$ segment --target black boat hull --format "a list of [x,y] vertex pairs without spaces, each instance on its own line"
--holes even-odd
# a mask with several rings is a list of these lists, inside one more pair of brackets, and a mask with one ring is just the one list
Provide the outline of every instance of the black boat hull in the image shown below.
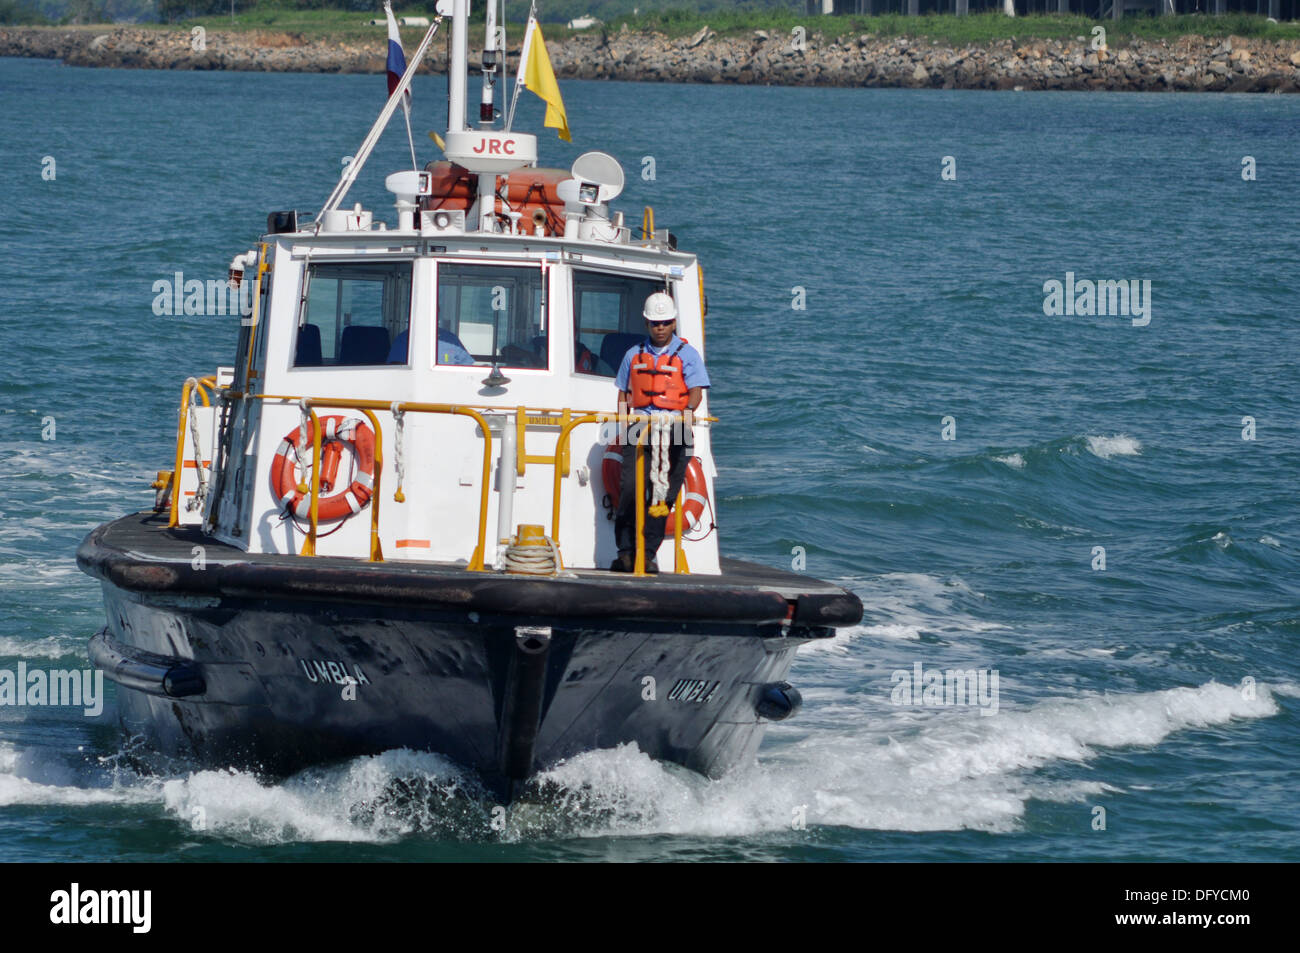
[[[534,772],[582,752],[632,743],[648,755],[716,777],[753,757],[769,720],[797,706],[797,694],[781,688],[799,644],[835,634],[832,626],[793,625],[789,619],[657,619],[618,614],[623,604],[639,604],[635,580],[618,580],[622,595],[604,596],[602,614],[490,612],[476,586],[506,587],[495,601],[506,606],[518,601],[511,579],[450,569],[463,577],[459,603],[440,588],[436,598],[381,597],[371,564],[351,564],[367,585],[330,597],[295,593],[275,582],[256,592],[236,580],[235,563],[256,560],[241,554],[193,573],[169,548],[189,542],[183,531],[168,531],[148,555],[114,543],[103,527],[87,539],[78,558],[84,569],[102,578],[108,625],[91,643],[91,659],[118,683],[119,714],[126,734],[144,738],[152,751],[203,766],[241,766],[278,776],[322,762],[403,747],[439,752],[476,771],[491,790],[506,798]],[[706,597],[680,582],[674,587],[678,601]],[[604,579],[593,579],[587,595],[606,592]],[[321,561],[287,557],[295,564],[322,565]],[[663,614],[687,615],[685,602]],[[747,614],[779,613],[777,604]],[[536,580],[519,579],[518,586],[546,585]],[[558,606],[576,600],[557,594]]]

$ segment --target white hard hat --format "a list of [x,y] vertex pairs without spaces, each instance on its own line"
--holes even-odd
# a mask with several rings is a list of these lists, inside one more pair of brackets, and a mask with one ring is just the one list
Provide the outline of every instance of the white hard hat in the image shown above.
[[647,321],[662,322],[675,320],[677,316],[677,311],[674,301],[666,292],[656,292],[646,299],[643,314]]

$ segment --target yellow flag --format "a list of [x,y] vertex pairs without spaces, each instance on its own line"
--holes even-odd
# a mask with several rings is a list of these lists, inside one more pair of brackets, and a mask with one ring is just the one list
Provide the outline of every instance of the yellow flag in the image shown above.
[[519,76],[519,82],[546,102],[547,106],[544,122],[545,127],[557,128],[559,138],[565,141],[571,141],[564,105],[558,86],[543,40],[539,24],[530,17],[528,32],[526,36]]

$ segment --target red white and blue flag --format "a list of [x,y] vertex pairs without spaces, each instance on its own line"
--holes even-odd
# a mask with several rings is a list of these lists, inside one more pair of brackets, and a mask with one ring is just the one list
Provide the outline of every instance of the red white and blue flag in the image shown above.
[[[390,98],[408,67],[401,43],[400,33],[389,2],[385,2],[384,7],[387,18],[388,38],[387,69],[387,87]],[[408,87],[403,97],[402,106],[409,118],[411,93]]]

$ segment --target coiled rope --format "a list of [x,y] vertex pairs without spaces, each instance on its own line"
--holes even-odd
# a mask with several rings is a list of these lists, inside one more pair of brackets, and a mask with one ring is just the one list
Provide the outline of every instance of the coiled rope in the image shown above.
[[508,572],[537,575],[558,575],[563,568],[562,560],[558,548],[550,537],[543,535],[541,527],[521,526],[522,536],[513,536],[504,554],[504,568]]

